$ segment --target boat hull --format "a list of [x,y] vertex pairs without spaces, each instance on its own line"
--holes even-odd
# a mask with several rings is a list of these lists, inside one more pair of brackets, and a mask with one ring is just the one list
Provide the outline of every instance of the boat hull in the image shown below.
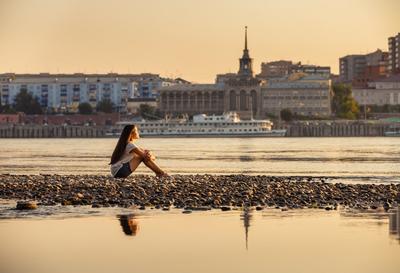
[[186,138],[184,137],[209,138],[225,138],[223,137],[236,138],[234,137],[241,138],[262,137],[285,137],[286,133],[286,131],[276,130],[278,131],[269,131],[268,133],[252,134],[227,134],[229,133],[223,134],[200,134],[196,133],[190,134],[185,133],[177,134],[179,133],[161,134],[148,134],[140,133],[140,136],[144,138],[152,137],[156,138],[161,137],[181,137]]

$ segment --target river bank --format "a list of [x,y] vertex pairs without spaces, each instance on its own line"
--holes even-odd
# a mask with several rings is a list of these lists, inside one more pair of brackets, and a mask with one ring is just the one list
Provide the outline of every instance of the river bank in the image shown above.
[[[375,121],[373,120],[369,121],[359,120],[355,121],[339,120],[321,120],[317,121],[297,121],[279,126],[273,129],[286,129],[286,137],[374,137],[385,136],[385,132],[393,131],[393,128],[399,128],[398,124],[394,122]],[[118,137],[121,129],[116,126],[96,125],[57,125],[51,124],[47,125],[31,124],[0,124],[0,138],[92,138]],[[221,135],[181,135],[165,135],[149,136],[158,138],[167,137],[228,137]],[[245,133],[242,135],[230,136],[232,137],[254,137]]]
[[110,176],[90,175],[0,175],[0,198],[12,200],[27,200],[36,201],[38,206],[65,205],[91,205],[95,207],[107,207],[111,206],[128,207],[134,206],[143,209],[151,207],[167,210],[173,207],[188,210],[201,210],[216,209],[229,210],[234,207],[254,206],[261,210],[266,207],[275,207],[286,209],[306,208],[335,209],[339,206],[360,209],[377,209],[382,208],[386,210],[400,203],[400,184],[358,184],[328,183],[324,177],[288,177],[266,176],[228,175],[174,175],[170,178],[160,180],[148,175],[133,175],[126,179],[115,179]]

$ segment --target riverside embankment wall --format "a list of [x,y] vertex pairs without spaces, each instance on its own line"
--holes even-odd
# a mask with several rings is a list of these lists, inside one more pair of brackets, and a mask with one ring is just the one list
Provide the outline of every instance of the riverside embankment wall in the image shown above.
[[[400,126],[400,124],[382,123],[372,123],[356,121],[357,122],[316,122],[302,122],[287,124],[279,128],[285,128],[287,131],[286,136],[289,137],[373,137],[384,136],[384,132],[390,131],[392,127]],[[111,130],[111,127],[101,126],[45,125],[10,125],[0,125],[0,138],[86,138],[107,137],[106,132]]]
[[69,125],[67,126],[47,125],[0,125],[0,138],[87,138],[106,137],[107,128],[102,126],[73,126]]
[[394,124],[387,123],[375,123],[361,122],[358,121],[354,122],[310,122],[296,123],[290,124],[286,126],[287,132],[286,136],[291,137],[371,137],[384,136],[384,132],[389,131]]

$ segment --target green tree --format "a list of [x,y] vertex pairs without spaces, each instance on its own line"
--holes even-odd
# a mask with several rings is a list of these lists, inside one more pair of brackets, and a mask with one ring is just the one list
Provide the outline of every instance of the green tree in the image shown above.
[[332,109],[335,115],[340,118],[349,119],[357,119],[360,111],[359,107],[357,103],[354,99],[352,95],[351,86],[344,84],[335,84],[333,87]]
[[114,106],[111,100],[109,99],[102,99],[97,105],[97,111],[107,113],[112,113],[113,111]]
[[153,119],[155,115],[155,107],[153,107],[147,104],[140,104],[139,109],[139,113],[142,118],[151,119]]
[[91,105],[87,102],[85,102],[80,104],[79,103],[78,110],[79,108],[79,113],[82,114],[87,115],[92,114],[93,110]]
[[147,119],[152,120],[156,120],[161,118],[161,114],[159,110],[155,107],[147,104],[140,104],[139,109],[139,113],[141,117]]
[[287,122],[289,122],[293,120],[293,115],[290,109],[285,109],[287,108],[280,110],[280,115],[281,119]]
[[18,112],[23,112],[26,114],[41,114],[44,112],[43,111],[37,99],[33,97],[30,93],[27,92],[27,90],[21,90],[17,95],[15,99],[14,109]]

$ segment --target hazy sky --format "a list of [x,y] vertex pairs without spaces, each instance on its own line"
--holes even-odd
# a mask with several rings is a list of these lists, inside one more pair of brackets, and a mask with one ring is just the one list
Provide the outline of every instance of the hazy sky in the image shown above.
[[238,59],[241,55],[244,43],[244,26],[248,25],[250,54],[254,61],[255,72],[259,74],[261,62],[284,59],[306,63],[331,66],[333,72],[338,73],[338,57],[348,54],[369,52],[379,48],[387,50],[387,38],[400,32],[400,0],[216,0],[0,0],[0,72],[35,73],[39,72],[64,73],[80,72],[93,73],[114,72],[129,73],[152,72],[171,77],[180,77],[197,82],[213,82],[217,73],[238,72]]

